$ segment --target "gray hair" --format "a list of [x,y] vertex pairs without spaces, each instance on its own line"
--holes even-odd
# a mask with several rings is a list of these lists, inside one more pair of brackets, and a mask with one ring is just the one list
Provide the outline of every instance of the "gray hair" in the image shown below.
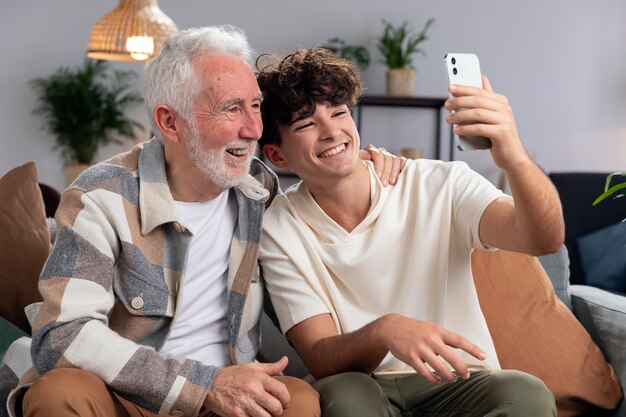
[[172,108],[186,120],[192,123],[191,116],[192,104],[200,90],[200,83],[193,69],[194,60],[207,55],[232,55],[240,58],[250,66],[253,53],[244,32],[235,26],[224,25],[211,27],[195,28],[190,28],[168,38],[163,44],[159,55],[149,61],[144,68],[143,95],[146,103],[153,132],[157,138],[163,142],[163,137],[152,114],[155,107],[163,103]]

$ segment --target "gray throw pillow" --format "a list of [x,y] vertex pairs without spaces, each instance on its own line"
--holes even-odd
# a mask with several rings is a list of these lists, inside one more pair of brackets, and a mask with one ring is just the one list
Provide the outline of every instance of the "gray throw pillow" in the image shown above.
[[[613,367],[623,391],[626,386],[626,296],[616,294],[586,285],[571,285],[571,294],[574,313],[604,354],[606,358]],[[619,408],[608,415],[621,417],[626,416],[626,401],[623,400]]]
[[569,309],[571,311],[572,309],[570,295],[570,284],[569,280],[570,276],[569,263],[569,255],[566,247],[564,244],[557,253],[547,255],[539,256],[538,259],[551,281],[557,296]]

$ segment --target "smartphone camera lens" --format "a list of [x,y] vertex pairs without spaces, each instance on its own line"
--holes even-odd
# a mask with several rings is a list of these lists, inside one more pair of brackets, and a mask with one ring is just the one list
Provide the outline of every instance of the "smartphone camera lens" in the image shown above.
[[453,56],[451,59],[451,62],[453,65],[456,64],[456,60]]
[[453,68],[453,74],[456,75],[458,71],[457,70],[456,68]]

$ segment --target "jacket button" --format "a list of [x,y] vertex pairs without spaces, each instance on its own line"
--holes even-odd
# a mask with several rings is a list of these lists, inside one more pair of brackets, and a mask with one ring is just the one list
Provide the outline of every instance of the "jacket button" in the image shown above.
[[141,297],[137,296],[132,299],[131,304],[132,307],[137,310],[141,309],[144,305],[144,301]]
[[183,411],[178,409],[173,409],[175,410],[171,410],[171,414],[174,416],[184,416],[184,412]]
[[177,222],[173,224],[176,231],[180,233],[184,231],[185,231],[185,227],[179,223]]

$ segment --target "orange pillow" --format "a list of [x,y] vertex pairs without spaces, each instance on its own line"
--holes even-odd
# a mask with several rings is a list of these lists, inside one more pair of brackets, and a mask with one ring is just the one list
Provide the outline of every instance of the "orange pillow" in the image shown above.
[[43,198],[38,184],[36,167],[32,161],[22,166],[14,168],[0,179],[0,315],[30,335],[31,329],[24,312],[24,307],[41,299],[38,289],[38,279],[50,249],[50,232],[46,222]]
[[622,391],[614,371],[588,333],[569,310],[556,296],[550,280],[538,260],[532,256],[506,251],[487,252],[482,250],[474,250],[472,257],[472,269],[481,307],[489,327],[502,368],[520,370],[535,376],[542,380],[555,395],[559,417],[565,417],[578,415],[597,406],[608,409],[615,408],[622,397]]

